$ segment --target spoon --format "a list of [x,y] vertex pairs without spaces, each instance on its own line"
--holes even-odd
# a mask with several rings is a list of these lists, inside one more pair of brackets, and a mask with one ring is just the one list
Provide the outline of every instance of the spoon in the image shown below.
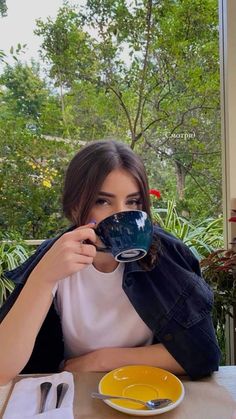
[[57,395],[56,408],[60,408],[61,405],[64,397],[69,387],[70,386],[66,383],[62,383],[57,385]]
[[160,399],[155,399],[147,401],[146,402],[141,400],[128,397],[120,396],[115,396],[92,392],[91,395],[92,398],[95,398],[103,400],[110,399],[117,399],[133,401],[133,402],[138,403],[143,405],[149,409],[155,409],[164,407],[174,402],[170,399],[164,399],[158,398]]
[[50,389],[52,387],[52,383],[50,382],[44,382],[40,384],[41,397],[40,402],[39,412],[37,413],[43,413],[45,409],[46,400]]

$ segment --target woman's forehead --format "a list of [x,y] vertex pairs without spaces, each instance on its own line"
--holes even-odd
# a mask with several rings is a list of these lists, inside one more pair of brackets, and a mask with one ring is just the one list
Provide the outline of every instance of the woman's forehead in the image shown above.
[[133,192],[139,192],[139,185],[137,181],[133,175],[128,171],[124,169],[116,169],[112,171],[111,171],[104,180],[101,186],[100,191],[107,192],[107,191],[118,190],[122,189],[123,190],[133,190]]

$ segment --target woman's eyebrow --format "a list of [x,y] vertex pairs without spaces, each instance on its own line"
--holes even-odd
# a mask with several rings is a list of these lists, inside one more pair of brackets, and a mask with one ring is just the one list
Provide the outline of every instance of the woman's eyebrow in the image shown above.
[[[101,191],[97,194],[100,196],[111,197],[115,197],[115,195],[111,193]],[[127,198],[133,197],[137,197],[140,196],[140,192],[135,192],[133,193],[129,194],[128,193]]]
[[115,197],[115,195],[111,193],[101,191],[97,194],[100,196],[111,197]]
[[140,195],[140,192],[136,192],[134,193],[128,194],[127,197],[140,197],[141,193]]

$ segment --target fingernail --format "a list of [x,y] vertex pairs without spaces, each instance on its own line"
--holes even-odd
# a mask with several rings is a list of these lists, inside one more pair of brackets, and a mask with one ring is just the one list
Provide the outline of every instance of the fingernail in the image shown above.
[[96,220],[92,219],[94,220],[91,220],[90,219],[89,224],[96,224]]

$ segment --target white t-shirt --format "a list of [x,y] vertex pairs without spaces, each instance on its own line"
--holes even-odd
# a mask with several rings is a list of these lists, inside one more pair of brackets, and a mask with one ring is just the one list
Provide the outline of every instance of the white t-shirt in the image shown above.
[[91,265],[79,272],[74,274],[70,277],[64,279],[59,282],[56,289],[55,302],[56,307],[61,319],[65,350],[65,358],[75,357],[103,347],[131,347],[148,345],[152,343],[153,334],[136,312],[122,288],[122,280],[124,269],[124,264],[119,264],[117,268],[112,272],[108,273],[103,273],[97,270]]

